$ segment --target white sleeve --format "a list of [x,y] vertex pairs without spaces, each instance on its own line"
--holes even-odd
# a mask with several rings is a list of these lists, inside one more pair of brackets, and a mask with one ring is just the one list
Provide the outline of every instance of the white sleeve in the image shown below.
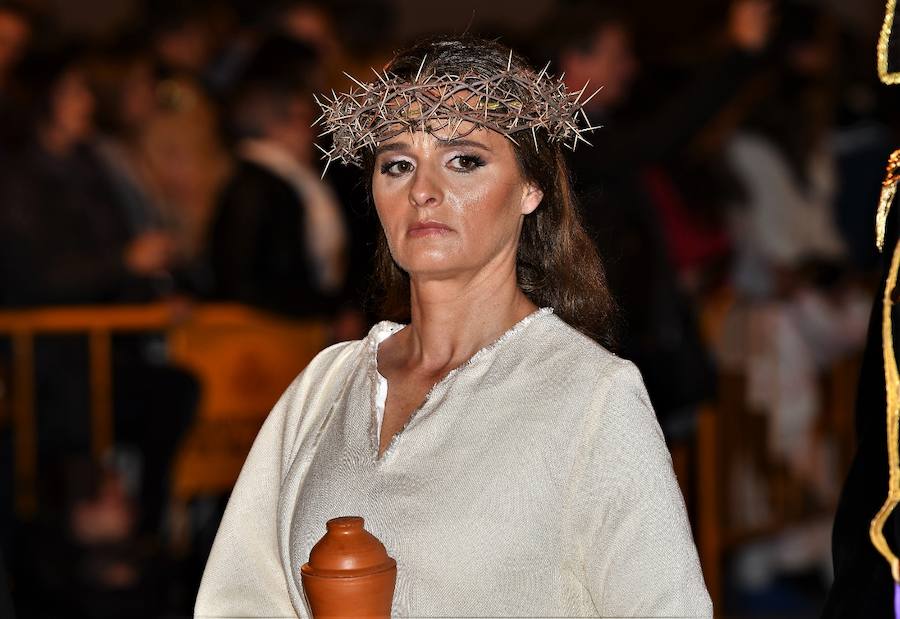
[[327,389],[322,380],[322,368],[336,363],[337,353],[347,350],[347,342],[333,346],[320,353],[290,386],[272,410],[257,436],[233,490],[207,562],[195,604],[194,616],[198,618],[264,617],[271,618],[296,617],[282,560],[279,526],[279,502],[287,474],[296,455],[297,446],[305,427],[309,427],[318,400],[322,400]]
[[684,504],[672,467],[670,456],[638,370],[631,362],[617,361],[612,373],[598,383],[573,472],[573,522],[583,555],[584,579],[600,616],[643,617],[712,617],[712,606],[705,585]]

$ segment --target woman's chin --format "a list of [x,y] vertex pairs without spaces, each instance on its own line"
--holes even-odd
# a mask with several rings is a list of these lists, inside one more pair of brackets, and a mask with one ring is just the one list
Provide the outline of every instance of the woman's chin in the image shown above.
[[409,275],[411,280],[422,282],[432,280],[442,280],[449,279],[457,275],[466,270],[464,265],[460,264],[457,260],[440,259],[426,260],[415,261],[407,267],[402,265],[401,266]]
[[398,264],[409,274],[420,273],[430,273],[456,269],[464,266],[464,259],[455,251],[448,251],[447,246],[441,247],[436,245],[427,248],[424,244],[407,253],[401,260],[397,260]]

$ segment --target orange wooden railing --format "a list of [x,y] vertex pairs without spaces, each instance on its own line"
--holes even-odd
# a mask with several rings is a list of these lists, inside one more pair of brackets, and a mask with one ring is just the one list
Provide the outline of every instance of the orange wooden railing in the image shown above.
[[[0,312],[0,337],[9,337],[12,344],[12,384],[9,393],[11,401],[14,449],[15,502],[17,512],[25,518],[33,515],[36,509],[37,443],[35,411],[34,342],[38,335],[81,333],[86,334],[89,342],[91,449],[94,458],[100,459],[112,445],[114,436],[112,402],[112,336],[117,333],[163,332],[192,370],[208,374],[216,372],[200,362],[202,351],[192,350],[191,329],[201,325],[205,333],[219,331],[226,334],[237,326],[258,325],[303,329],[302,346],[286,375],[295,374],[326,342],[327,330],[322,323],[299,323],[282,319],[237,304],[216,304],[189,306],[183,303],[160,303],[151,305],[47,308]],[[205,389],[206,376],[199,376]]]

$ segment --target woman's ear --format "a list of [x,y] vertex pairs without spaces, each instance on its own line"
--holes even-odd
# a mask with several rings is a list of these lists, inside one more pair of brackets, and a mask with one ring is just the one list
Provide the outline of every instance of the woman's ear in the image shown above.
[[531,213],[537,209],[543,198],[545,192],[532,182],[526,183],[522,203],[522,214],[526,215]]

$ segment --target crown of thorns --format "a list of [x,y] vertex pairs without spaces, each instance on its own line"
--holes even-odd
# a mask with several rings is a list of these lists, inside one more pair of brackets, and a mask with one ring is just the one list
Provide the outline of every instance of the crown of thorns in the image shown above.
[[362,165],[362,151],[367,148],[374,151],[378,144],[407,131],[449,131],[448,141],[462,137],[481,127],[496,131],[518,145],[517,136],[527,131],[538,148],[537,129],[544,129],[550,142],[558,141],[574,151],[579,141],[591,145],[582,134],[599,128],[591,125],[583,107],[599,90],[582,100],[587,84],[580,91],[568,92],[561,76],[556,78],[548,74],[549,62],[537,76],[531,71],[512,67],[512,53],[506,69],[492,75],[473,72],[460,75],[432,73],[423,77],[424,57],[415,78],[411,82],[387,71],[381,73],[373,69],[378,79],[366,84],[345,73],[356,85],[346,93],[315,97],[323,112],[314,123],[326,127],[320,136],[333,135],[330,151],[318,146],[327,162],[325,169],[334,161]]

